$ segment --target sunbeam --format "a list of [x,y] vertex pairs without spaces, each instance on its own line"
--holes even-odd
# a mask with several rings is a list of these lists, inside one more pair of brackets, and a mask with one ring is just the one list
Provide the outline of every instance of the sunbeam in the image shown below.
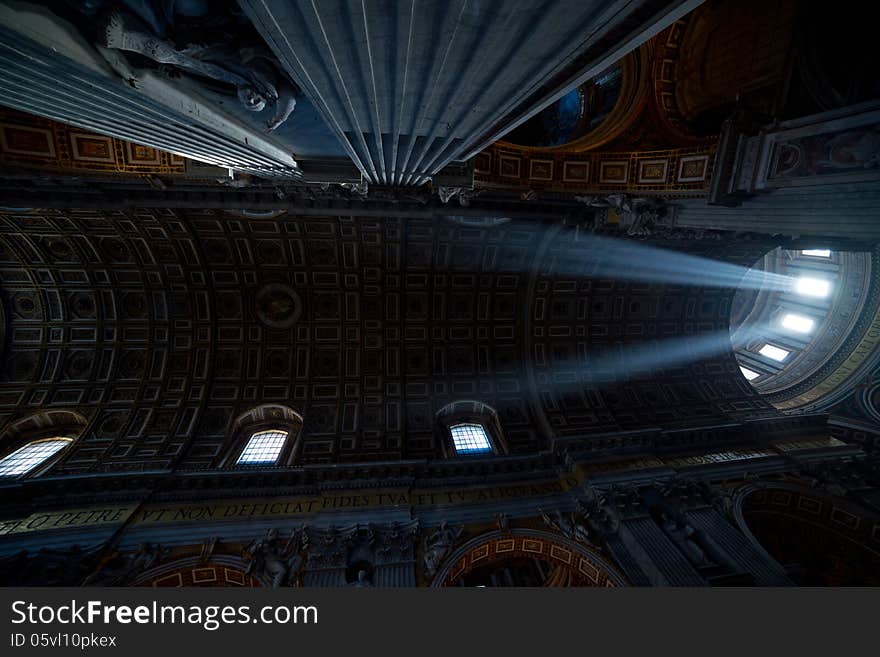
[[565,258],[559,260],[555,272],[564,275],[584,275],[621,280],[709,287],[772,290],[784,291],[792,288],[796,283],[791,277],[755,270],[729,263],[646,245],[632,241],[615,239],[578,231],[573,233]]
[[[726,353],[732,354],[731,341],[729,331],[725,330],[668,339],[660,339],[631,344],[621,344],[597,353],[588,352],[576,361],[552,365],[549,380],[554,386],[562,387],[587,383],[597,385],[618,383],[644,376],[656,375],[656,371],[673,369]],[[744,334],[757,337],[763,334],[766,329],[758,326],[742,327]]]

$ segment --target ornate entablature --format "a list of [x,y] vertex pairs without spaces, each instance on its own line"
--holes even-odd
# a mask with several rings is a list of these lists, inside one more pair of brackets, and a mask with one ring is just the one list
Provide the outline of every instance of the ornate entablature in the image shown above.
[[[867,503],[877,486],[877,469],[829,443],[789,441],[774,448],[788,454],[771,470],[758,464],[759,454],[744,455],[736,472],[729,467],[738,458],[706,459],[702,468],[683,462],[645,477],[630,469],[616,474],[594,472],[587,481],[575,478],[556,489],[536,483],[513,488],[373,492],[366,494],[327,493],[321,496],[114,504],[48,509],[0,524],[0,573],[5,584],[201,586],[474,586],[510,584],[532,586],[789,584],[795,579],[833,576],[807,561],[806,572],[782,568],[777,544],[769,538],[774,522],[802,522],[845,536],[852,551],[852,568],[868,568],[880,545],[880,519]],[[214,533],[208,539],[201,534],[208,525]],[[866,576],[857,570],[853,582]]]

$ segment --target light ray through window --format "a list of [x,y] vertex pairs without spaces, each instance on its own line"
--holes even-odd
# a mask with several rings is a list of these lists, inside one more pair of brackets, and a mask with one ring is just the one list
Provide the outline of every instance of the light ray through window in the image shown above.
[[828,296],[830,289],[830,281],[823,279],[808,277],[799,277],[796,282],[795,288],[798,293],[804,295],[822,298]]
[[790,330],[801,333],[809,333],[813,328],[814,324],[814,320],[794,313],[787,313],[782,320],[782,326]]

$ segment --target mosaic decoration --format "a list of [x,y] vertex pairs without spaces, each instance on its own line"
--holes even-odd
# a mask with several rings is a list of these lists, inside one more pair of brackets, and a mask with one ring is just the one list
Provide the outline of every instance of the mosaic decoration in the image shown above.
[[78,128],[46,119],[2,108],[0,112],[0,165],[73,172],[98,172],[117,175],[140,176],[182,174],[186,172],[186,161],[183,157],[147,146],[140,145],[114,138],[84,131]]

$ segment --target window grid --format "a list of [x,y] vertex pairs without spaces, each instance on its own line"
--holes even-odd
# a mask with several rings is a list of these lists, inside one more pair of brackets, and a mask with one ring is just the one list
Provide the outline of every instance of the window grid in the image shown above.
[[20,476],[32,470],[56,454],[70,444],[71,440],[66,438],[55,438],[28,443],[0,460],[0,477]]
[[450,431],[452,436],[454,447],[457,453],[483,453],[492,451],[491,443],[484,427],[479,424],[458,424],[450,427]]
[[274,430],[268,430],[253,434],[238,458],[235,464],[276,464],[288,436],[288,431]]

